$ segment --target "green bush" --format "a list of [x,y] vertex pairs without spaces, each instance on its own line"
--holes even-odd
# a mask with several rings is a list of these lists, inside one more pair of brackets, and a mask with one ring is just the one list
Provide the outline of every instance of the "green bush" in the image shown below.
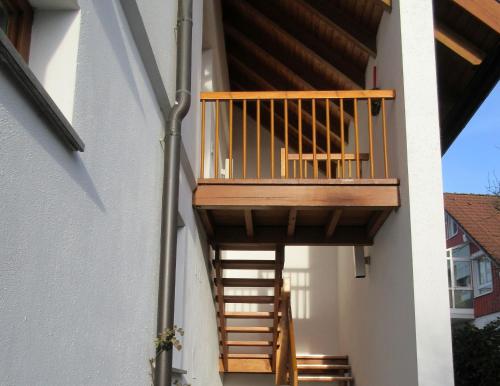
[[480,329],[471,324],[467,324],[453,329],[453,352],[454,360],[455,386],[500,386],[500,318],[492,322]]

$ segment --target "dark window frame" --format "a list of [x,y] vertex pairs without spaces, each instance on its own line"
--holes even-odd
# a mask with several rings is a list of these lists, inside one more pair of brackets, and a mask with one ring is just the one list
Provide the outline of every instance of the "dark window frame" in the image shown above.
[[29,55],[31,39],[31,35],[33,20],[33,9],[27,0],[0,0],[2,4],[7,11],[7,29],[6,34],[10,41],[26,62],[29,62]]

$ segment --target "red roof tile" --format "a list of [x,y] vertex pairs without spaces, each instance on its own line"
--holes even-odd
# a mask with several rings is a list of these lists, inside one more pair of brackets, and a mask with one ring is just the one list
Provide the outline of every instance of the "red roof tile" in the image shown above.
[[488,195],[444,193],[444,199],[445,209],[474,240],[492,257],[500,264],[500,197]]

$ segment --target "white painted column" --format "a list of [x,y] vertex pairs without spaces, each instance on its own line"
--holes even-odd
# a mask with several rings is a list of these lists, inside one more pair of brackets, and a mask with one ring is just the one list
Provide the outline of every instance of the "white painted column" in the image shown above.
[[419,385],[440,386],[454,385],[447,277],[444,255],[445,247],[444,217],[440,139],[432,5],[432,0],[406,0],[397,2],[394,11],[399,13],[401,25],[402,67],[403,71],[406,144],[408,181],[408,203],[410,211],[411,240],[414,293],[416,347]]

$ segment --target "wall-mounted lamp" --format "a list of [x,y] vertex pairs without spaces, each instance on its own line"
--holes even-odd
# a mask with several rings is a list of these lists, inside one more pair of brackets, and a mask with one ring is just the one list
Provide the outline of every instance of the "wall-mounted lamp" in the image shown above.
[[365,278],[366,276],[366,265],[370,265],[371,261],[370,256],[365,256],[365,248],[362,246],[355,246],[354,249],[354,259],[355,277],[358,278]]

